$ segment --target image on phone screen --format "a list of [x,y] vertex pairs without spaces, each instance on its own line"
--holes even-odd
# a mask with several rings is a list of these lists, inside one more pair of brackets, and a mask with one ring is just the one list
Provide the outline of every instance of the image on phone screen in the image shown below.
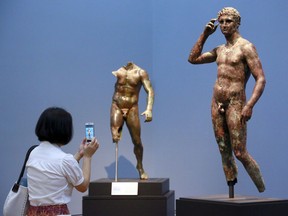
[[89,122],[91,123],[86,123],[85,126],[85,135],[87,142],[91,142],[92,138],[95,136],[94,133],[94,123]]

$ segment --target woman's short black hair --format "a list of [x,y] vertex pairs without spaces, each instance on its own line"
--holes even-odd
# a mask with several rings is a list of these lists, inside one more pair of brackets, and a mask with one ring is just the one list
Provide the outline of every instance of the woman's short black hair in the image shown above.
[[35,133],[37,136],[39,141],[47,141],[54,144],[58,144],[65,145],[71,141],[73,134],[73,127],[72,118],[71,114],[62,108],[56,107],[50,107],[43,111],[39,118],[35,129]]

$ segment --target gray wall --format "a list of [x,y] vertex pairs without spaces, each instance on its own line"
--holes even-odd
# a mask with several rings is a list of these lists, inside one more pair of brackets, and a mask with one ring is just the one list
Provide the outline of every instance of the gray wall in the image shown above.
[[[288,147],[286,141],[287,123],[287,70],[288,62],[286,41],[288,33],[284,26],[287,19],[288,2],[284,0],[272,1],[249,0],[235,1],[222,0],[218,1],[206,0],[199,1],[183,0],[176,1],[158,0],[154,1],[128,0],[117,1],[107,0],[0,0],[0,7],[0,128],[1,157],[0,174],[0,206],[2,206],[9,189],[17,177],[27,148],[31,145],[38,143],[34,130],[35,124],[41,112],[49,106],[61,106],[72,112],[75,132],[72,142],[63,150],[75,153],[84,134],[84,122],[95,121],[96,134],[102,146],[93,159],[92,180],[114,176],[114,146],[111,140],[109,124],[109,112],[115,79],[111,72],[131,60],[148,71],[156,94],[153,120],[150,124],[142,122],[142,137],[145,148],[144,165],[150,177],[169,177],[171,189],[176,190],[176,197],[227,193],[227,188],[216,143],[214,139],[210,116],[210,102],[213,84],[216,77],[216,64],[196,66],[190,65],[187,60],[190,49],[207,23],[223,6],[234,6],[240,11],[242,18],[240,29],[242,36],[253,42],[256,46],[266,74],[267,84],[264,94],[254,109],[254,114],[248,125],[248,149],[260,165],[268,189],[262,194],[258,194],[257,190],[239,162],[239,182],[234,190],[237,194],[287,198],[286,180],[288,173],[286,168]],[[137,178],[132,143],[125,127],[119,150],[119,177]],[[81,213],[82,199],[83,194],[74,191],[70,208],[72,213]],[[209,50],[225,41],[219,30],[206,43],[205,50]],[[140,112],[145,110],[146,94],[141,92]],[[252,77],[247,86],[249,96],[254,82]]]

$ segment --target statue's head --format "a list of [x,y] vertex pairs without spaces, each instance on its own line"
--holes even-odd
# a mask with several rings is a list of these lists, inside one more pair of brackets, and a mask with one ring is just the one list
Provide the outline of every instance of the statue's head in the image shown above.
[[232,16],[234,20],[238,25],[239,27],[241,22],[241,18],[240,14],[235,8],[231,7],[226,7],[224,8],[218,12],[218,18],[217,16],[218,21],[219,19],[222,15],[225,15]]

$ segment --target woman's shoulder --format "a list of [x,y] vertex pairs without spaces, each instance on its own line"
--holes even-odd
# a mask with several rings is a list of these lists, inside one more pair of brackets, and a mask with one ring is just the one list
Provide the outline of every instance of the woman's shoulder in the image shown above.
[[62,159],[63,166],[64,165],[73,166],[77,166],[78,168],[79,164],[73,155],[69,153],[65,153],[65,154]]

